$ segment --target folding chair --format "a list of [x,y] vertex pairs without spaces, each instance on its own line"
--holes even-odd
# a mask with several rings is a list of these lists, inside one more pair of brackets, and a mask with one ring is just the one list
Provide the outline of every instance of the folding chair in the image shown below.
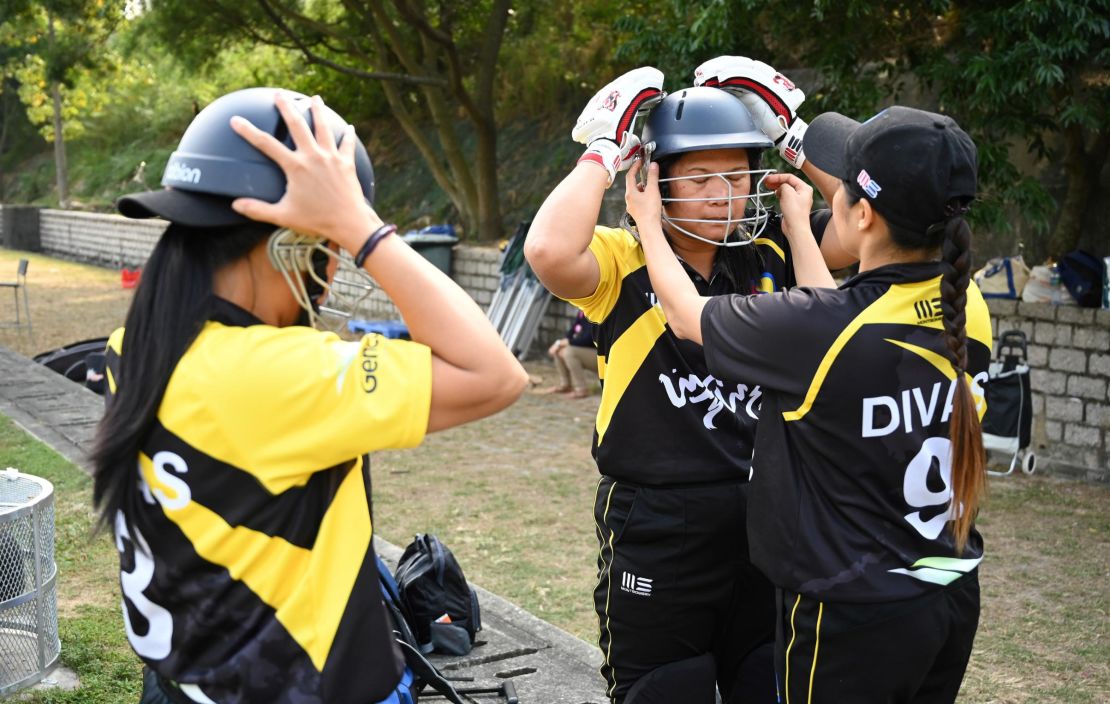
[[[27,269],[29,263],[27,259],[20,259],[17,270],[17,276],[15,281],[0,281],[0,287],[9,288],[13,290],[15,305],[15,321],[2,324],[5,327],[27,328],[29,338],[33,340],[32,325],[28,299],[26,280]],[[20,293],[22,290],[22,307]]]

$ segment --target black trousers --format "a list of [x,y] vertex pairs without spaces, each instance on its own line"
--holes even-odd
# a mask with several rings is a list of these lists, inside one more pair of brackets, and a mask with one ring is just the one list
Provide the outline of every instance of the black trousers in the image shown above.
[[601,669],[610,699],[620,704],[635,681],[658,667],[710,652],[717,662],[717,686],[728,704],[768,704],[774,701],[773,649],[774,627],[774,592],[768,580],[749,562],[746,535],[747,483],[737,482],[666,488],[637,486],[603,476],[595,500],[595,520],[599,545],[599,581],[594,594],[600,629],[599,644],[605,660]]
[[928,595],[904,601],[872,604],[823,603],[815,599],[784,591],[783,646],[776,668],[782,676],[781,702],[792,704],[951,704],[956,699],[971,652],[979,617],[979,585],[976,571]]

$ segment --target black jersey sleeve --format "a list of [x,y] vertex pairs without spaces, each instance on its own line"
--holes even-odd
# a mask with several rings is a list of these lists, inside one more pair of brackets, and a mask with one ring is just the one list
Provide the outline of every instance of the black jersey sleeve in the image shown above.
[[811,229],[815,239],[820,246],[825,230],[831,218],[831,209],[819,209],[811,212],[810,217],[810,221]]
[[805,381],[811,377],[807,372],[818,362],[818,346],[806,341],[820,315],[814,308],[818,305],[816,289],[799,287],[779,293],[747,296],[734,294],[710,298],[703,310],[701,321],[704,351],[709,371],[718,378],[750,380],[768,388],[790,393],[803,393]]

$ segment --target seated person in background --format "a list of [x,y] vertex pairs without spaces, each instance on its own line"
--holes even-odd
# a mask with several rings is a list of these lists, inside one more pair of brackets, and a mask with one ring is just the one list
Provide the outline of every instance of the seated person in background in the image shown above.
[[590,388],[597,380],[597,355],[594,340],[594,324],[587,320],[584,313],[579,310],[566,336],[555,341],[548,350],[550,356],[554,359],[560,378],[560,383],[548,390],[552,393],[569,393],[572,398],[583,398],[590,395]]

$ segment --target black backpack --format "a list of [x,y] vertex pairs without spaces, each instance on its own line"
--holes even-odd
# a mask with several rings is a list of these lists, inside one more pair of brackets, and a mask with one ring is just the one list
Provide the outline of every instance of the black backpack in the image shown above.
[[[395,639],[404,657],[407,669],[393,694],[378,704],[412,704],[420,699],[425,689],[430,687],[436,693],[430,697],[437,696],[455,704],[464,704],[463,695],[494,694],[505,698],[505,704],[519,704],[514,683],[509,679],[505,679],[496,686],[457,688],[427,659],[418,646],[410,624],[410,616],[401,600],[398,584],[384,561],[375,554],[384,604],[391,622]],[[469,698],[464,701],[474,701]]]
[[1101,259],[1083,250],[1075,250],[1064,255],[1058,263],[1060,279],[1080,307],[1098,308],[1101,304],[1101,297],[1104,265]]
[[474,644],[477,632],[481,629],[480,610],[476,593],[468,583],[458,563],[449,549],[432,534],[417,534],[400,559],[396,574],[401,600],[407,612],[417,642],[423,653],[436,652],[458,655],[468,654]]

